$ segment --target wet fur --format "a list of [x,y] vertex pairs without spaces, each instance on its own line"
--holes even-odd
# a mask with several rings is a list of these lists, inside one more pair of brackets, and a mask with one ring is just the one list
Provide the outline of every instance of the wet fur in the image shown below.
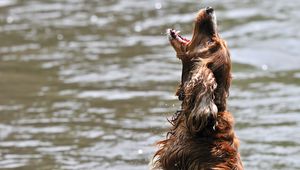
[[230,55],[225,42],[219,37],[214,20],[212,15],[208,15],[204,9],[199,11],[195,20],[192,41],[186,41],[175,35],[171,35],[170,42],[176,52],[177,56],[182,62],[182,72],[181,83],[176,94],[182,102],[182,107],[181,111],[177,112],[170,121],[172,127],[167,134],[167,138],[157,143],[159,148],[154,157],[151,169],[176,170],[202,170],[206,169],[219,170],[243,169],[238,151],[239,143],[233,130],[234,122],[231,112],[226,111],[226,101],[229,93],[229,89],[231,81],[231,66]]

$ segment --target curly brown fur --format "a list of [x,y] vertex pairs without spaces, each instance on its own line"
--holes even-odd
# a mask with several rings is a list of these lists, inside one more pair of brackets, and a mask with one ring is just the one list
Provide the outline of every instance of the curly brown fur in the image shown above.
[[171,29],[167,30],[167,34],[169,35],[169,39],[172,46],[175,50],[178,58],[181,59],[183,65],[182,70],[181,84],[179,85],[179,89],[176,94],[177,94],[181,100],[185,97],[180,95],[183,89],[181,88],[183,84],[186,80],[193,66],[194,62],[200,60],[208,66],[212,70],[217,82],[217,88],[215,91],[215,97],[214,101],[217,106],[219,111],[226,111],[226,100],[229,94],[229,89],[231,82],[231,64],[230,55],[225,41],[221,39],[217,31],[216,19],[214,13],[208,15],[205,9],[199,11],[195,20],[192,39],[190,40],[186,39],[179,35],[176,31]]
[[166,139],[158,142],[159,149],[154,156],[152,169],[175,170],[202,170],[206,169],[219,170],[243,169],[238,150],[239,143],[234,133],[233,128],[234,121],[231,113],[226,111],[226,101],[228,96],[231,79],[231,66],[230,55],[227,47],[224,41],[219,36],[217,32],[216,22],[214,12],[212,8],[207,8],[199,11],[196,17],[192,40],[191,41],[179,35],[175,30],[169,29],[167,32],[171,44],[175,50],[178,58],[182,61],[182,72],[181,83],[176,94],[182,102],[182,110],[177,113],[170,122],[173,126],[168,133]]

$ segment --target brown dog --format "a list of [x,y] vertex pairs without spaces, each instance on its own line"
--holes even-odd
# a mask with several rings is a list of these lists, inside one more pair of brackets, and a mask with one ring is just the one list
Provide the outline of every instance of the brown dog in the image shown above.
[[226,101],[229,93],[229,89],[231,81],[231,64],[229,51],[224,40],[222,40],[218,34],[217,29],[215,13],[213,8],[208,7],[199,11],[196,18],[193,32],[193,36],[191,40],[184,38],[176,31],[172,29],[166,30],[171,44],[175,50],[178,58],[182,61],[182,72],[181,83],[176,94],[182,102],[182,109],[176,113],[170,122],[173,125],[167,135],[167,139],[158,142],[159,148],[154,157],[152,164],[152,169],[175,170],[204,170],[208,169],[217,170],[230,170],[235,169],[239,170],[243,169],[238,150],[239,143],[233,130],[234,121],[231,113],[226,111]]

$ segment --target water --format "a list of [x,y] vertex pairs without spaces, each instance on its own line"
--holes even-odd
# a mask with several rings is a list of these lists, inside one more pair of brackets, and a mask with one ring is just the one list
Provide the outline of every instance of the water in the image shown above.
[[177,0],[172,1],[96,0],[0,0],[0,165],[0,169],[47,169],[132,170],[147,169],[147,162],[156,149],[152,144],[163,138],[168,127],[166,119],[181,105],[173,95],[180,77],[180,63],[168,43],[164,33],[166,28],[172,27],[180,30],[183,35],[191,36],[193,18],[197,10],[208,5],[216,8],[221,36],[227,40],[232,54],[234,79],[228,105],[236,120],[236,131],[241,141],[240,149],[245,168],[253,170],[266,169],[300,169],[300,79],[300,52],[299,47],[300,29],[300,2],[296,0],[285,1],[229,0],[225,2],[213,1],[202,2]]

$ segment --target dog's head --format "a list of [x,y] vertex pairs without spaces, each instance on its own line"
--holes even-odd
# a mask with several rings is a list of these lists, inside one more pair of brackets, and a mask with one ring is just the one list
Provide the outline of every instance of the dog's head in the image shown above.
[[[173,29],[167,29],[167,33],[170,43],[176,52],[178,58],[182,60],[183,67],[182,74],[182,84],[183,84],[193,68],[195,62],[197,62],[201,59],[208,59],[208,58],[212,59],[212,54],[218,50],[221,44],[220,41],[217,30],[217,25],[216,16],[213,7],[207,7],[200,10],[195,17],[193,33],[191,40],[188,39],[180,35],[179,32]],[[213,64],[207,60],[202,62],[207,62],[207,64]]]
[[192,39],[190,40],[184,37],[179,34],[180,31],[177,31],[173,29],[167,29],[167,34],[169,38],[171,44],[175,50],[179,59],[184,60],[192,59],[191,58],[190,53],[198,51],[201,49],[203,49],[214,42],[218,36],[217,29],[217,25],[216,16],[213,8],[212,7],[208,7],[200,10],[196,16],[194,23],[194,27],[193,32]]
[[[176,52],[177,56],[182,62],[182,71],[181,84],[177,93],[179,99],[183,101],[183,108],[189,108],[190,115],[194,115],[191,122],[197,122],[197,124],[194,128],[198,131],[209,123],[201,124],[198,123],[213,116],[214,119],[218,111],[224,111],[226,108],[226,100],[230,83],[230,70],[231,66],[229,54],[226,43],[218,36],[216,16],[213,7],[206,7],[208,8],[201,9],[195,17],[193,33],[191,40],[187,39],[180,35],[178,30],[168,29],[167,33],[170,43]],[[213,79],[196,73],[200,73],[201,72],[207,72],[205,75],[214,77]],[[199,69],[205,69],[201,71],[196,71]],[[191,83],[196,86],[192,88]],[[206,94],[202,92],[208,92]],[[203,105],[205,103],[208,105]]]

